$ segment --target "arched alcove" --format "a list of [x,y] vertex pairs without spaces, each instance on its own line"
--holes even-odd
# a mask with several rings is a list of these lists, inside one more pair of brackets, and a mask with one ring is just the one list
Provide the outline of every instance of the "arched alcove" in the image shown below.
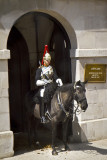
[[[25,109],[23,104],[23,100],[26,93],[29,89],[34,89],[35,87],[35,74],[36,70],[39,65],[39,61],[43,60],[42,59],[43,54],[44,50],[44,45],[47,44],[49,48],[50,53],[52,57],[52,64],[56,69],[58,75],[63,81],[63,83],[67,83],[72,82],[72,72],[71,63],[70,52],[75,43],[75,33],[74,33],[72,28],[71,27],[70,34],[72,31],[72,37],[68,36],[68,34],[64,26],[55,17],[58,17],[56,16],[54,17],[49,14],[42,12],[30,12],[26,14],[25,14],[16,20],[13,26],[10,31],[7,43],[7,47],[10,51],[11,55],[11,59],[9,62],[9,96],[10,108],[11,130],[14,132],[22,132],[26,130],[26,124]],[[72,46],[71,40],[74,36],[73,44]],[[62,21],[63,17],[61,20]],[[68,25],[67,26],[69,29]]]
[[24,131],[25,127],[25,118],[24,101],[24,97],[26,93],[30,90],[30,82],[29,57],[27,45],[25,40],[20,32],[13,26],[9,35],[8,40],[7,47],[10,51],[11,55],[11,58],[8,63],[9,83],[9,97],[10,115],[10,119],[11,127],[12,131],[17,132],[19,132]]

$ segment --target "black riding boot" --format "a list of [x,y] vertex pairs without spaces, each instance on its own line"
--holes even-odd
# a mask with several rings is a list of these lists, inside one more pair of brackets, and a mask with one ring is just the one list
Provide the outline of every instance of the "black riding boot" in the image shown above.
[[44,111],[45,113],[45,111],[44,98],[42,96],[41,99],[40,110],[41,122],[42,123],[46,123],[45,115]]

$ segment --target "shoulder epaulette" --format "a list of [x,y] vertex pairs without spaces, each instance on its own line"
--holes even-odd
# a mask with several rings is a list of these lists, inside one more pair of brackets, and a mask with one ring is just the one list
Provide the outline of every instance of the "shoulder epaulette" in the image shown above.
[[37,68],[42,68],[44,66],[42,65]]

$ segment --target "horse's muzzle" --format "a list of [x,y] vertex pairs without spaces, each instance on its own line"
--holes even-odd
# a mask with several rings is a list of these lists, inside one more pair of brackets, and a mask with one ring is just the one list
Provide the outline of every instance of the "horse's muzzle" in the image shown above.
[[85,112],[87,110],[88,106],[87,101],[86,104],[82,107],[82,111]]

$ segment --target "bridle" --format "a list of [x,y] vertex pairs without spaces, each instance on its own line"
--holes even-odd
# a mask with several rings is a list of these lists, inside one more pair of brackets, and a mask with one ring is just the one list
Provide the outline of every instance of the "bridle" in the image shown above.
[[[76,106],[73,102],[70,102],[71,105],[69,107],[69,111],[66,110],[62,101],[61,94],[60,90],[57,94],[57,102],[59,106],[59,108],[56,112],[51,115],[49,113],[45,114],[48,116],[49,120],[51,120],[55,117],[53,116],[56,116],[59,110],[61,110],[65,113],[66,117],[65,117],[64,121],[68,118],[70,118],[74,115],[79,115],[82,111],[83,110],[79,108],[79,105],[81,102],[86,100],[86,97],[79,99],[77,99],[77,97],[75,93],[77,91],[74,92],[73,99],[74,100],[76,100],[77,104]],[[75,88],[73,89],[75,90]]]
[[79,99],[75,98],[75,100],[76,100],[78,104],[84,102],[82,101],[86,101],[86,97]]
[[[60,110],[61,108],[64,113],[65,113],[66,117],[70,117],[74,115],[72,114],[76,114],[78,111],[78,115],[83,111],[79,108],[79,104],[83,102],[84,101],[86,101],[86,97],[79,99],[77,99],[77,97],[75,93],[74,94],[74,98],[73,99],[77,101],[77,105],[74,105],[74,103],[72,103],[73,107],[71,106],[69,107],[69,111],[66,111],[66,110],[62,102],[61,95],[60,91],[59,93],[58,91],[57,97],[57,101],[60,108]],[[70,111],[71,109],[72,113]]]

